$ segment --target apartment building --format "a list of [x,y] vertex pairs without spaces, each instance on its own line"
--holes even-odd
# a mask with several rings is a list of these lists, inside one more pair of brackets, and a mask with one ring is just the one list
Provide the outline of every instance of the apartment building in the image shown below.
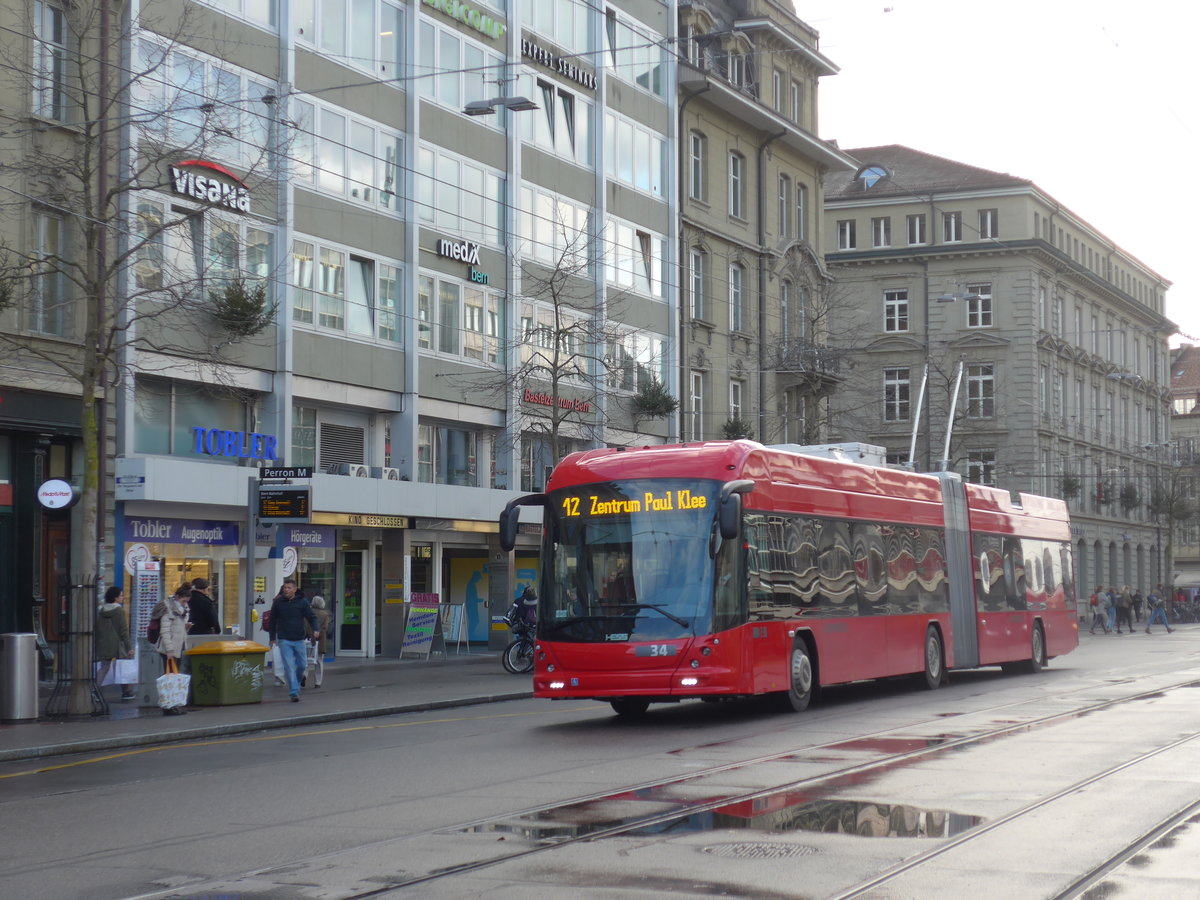
[[818,49],[818,33],[796,18],[790,4],[766,0],[731,0],[679,4],[679,98],[681,314],[681,432],[690,441],[748,436],[766,443],[811,443],[822,439],[826,397],[835,383],[836,370],[826,349],[827,307],[831,283],[822,258],[822,180],[829,172],[852,171],[855,163],[833,145],[818,138],[818,81],[838,70]]
[[[652,384],[678,396],[676,160],[677,87],[668,49],[677,21],[674,3],[417,0],[266,2],[259,0],[144,0],[112,13],[104,45],[95,2],[68,6],[37,0],[3,7],[12,26],[4,47],[23,75],[5,82],[5,152],[34,162],[50,140],[77,149],[81,137],[106,136],[92,151],[109,166],[75,167],[91,181],[8,180],[6,243],[44,267],[36,291],[0,315],[4,333],[87,357],[96,307],[84,281],[64,277],[45,261],[92,257],[96,221],[105,222],[109,361],[94,391],[107,424],[101,453],[110,482],[101,522],[100,577],[138,594],[138,564],[157,560],[163,584],[204,576],[215,588],[223,622],[248,632],[285,575],[332,601],[340,655],[399,654],[406,606],[414,594],[462,606],[460,640],[494,640],[492,619],[536,572],[538,524],[530,521],[513,563],[495,542],[495,518],[508,498],[543,487],[548,467],[570,449],[674,438],[675,419],[637,415],[633,398]],[[0,562],[36,557],[42,583],[69,583],[80,560],[81,508],[46,510],[27,503],[29,486],[52,476],[78,480],[85,463],[79,386],[34,353],[24,360],[0,416]],[[312,470],[288,486],[307,490],[308,511],[260,524],[255,497],[262,468]],[[7,576],[0,595],[6,621],[27,628],[38,587],[23,573]],[[71,202],[106,189],[111,199],[98,207]],[[107,47],[108,87],[97,79]]]
[[1189,592],[1193,597],[1200,593],[1200,495],[1197,488],[1200,475],[1200,349],[1189,342],[1170,350],[1171,422],[1170,439],[1167,449],[1170,469],[1165,472],[1161,494],[1164,502],[1159,512],[1160,516],[1170,517],[1171,535],[1172,585]]
[[831,173],[826,182],[824,250],[839,290],[831,341],[842,348],[842,383],[834,396],[834,440],[862,440],[886,446],[890,463],[958,471],[971,481],[1067,498],[1073,516],[1078,595],[1097,583],[1149,587],[1164,579],[1168,565],[1162,523],[1155,518],[1154,492],[1167,464],[1170,389],[1166,340],[1175,328],[1163,315],[1168,281],[1029,180],[894,145],[847,150],[859,163],[854,171]]

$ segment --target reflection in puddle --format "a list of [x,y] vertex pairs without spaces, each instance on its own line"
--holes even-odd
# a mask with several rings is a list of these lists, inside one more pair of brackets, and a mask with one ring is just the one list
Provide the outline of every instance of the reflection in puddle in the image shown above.
[[823,746],[823,750],[862,751],[895,754],[927,749],[943,745],[951,741],[961,739],[965,735],[949,734],[942,734],[929,737],[876,737],[857,739]]
[[[834,799],[812,790],[787,789],[746,800],[736,801],[707,810],[671,816],[672,810],[663,803],[635,811],[625,804],[626,815],[618,815],[611,804],[617,797],[542,810],[523,816],[471,826],[465,832],[514,834],[537,841],[565,841],[621,828],[623,834],[641,835],[738,829],[766,832],[787,832],[802,831],[876,837],[944,838],[959,834],[984,822],[982,817],[898,804]],[[618,795],[621,800],[651,800],[642,791]]]
[[929,810],[906,805],[847,800],[809,799],[809,795],[785,793],[743,802],[674,820],[669,823],[635,830],[631,835],[686,831],[709,831],[721,829],[745,829],[763,832],[790,832],[799,831],[853,835],[863,837],[944,838],[959,834],[982,823],[982,817],[960,814],[942,810]]

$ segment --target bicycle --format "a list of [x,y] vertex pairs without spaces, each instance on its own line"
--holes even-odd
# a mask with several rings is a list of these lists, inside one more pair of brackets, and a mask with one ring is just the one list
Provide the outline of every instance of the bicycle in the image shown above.
[[532,671],[534,664],[534,629],[532,625],[519,623],[509,625],[515,636],[502,653],[502,663],[507,672],[514,674],[525,674]]

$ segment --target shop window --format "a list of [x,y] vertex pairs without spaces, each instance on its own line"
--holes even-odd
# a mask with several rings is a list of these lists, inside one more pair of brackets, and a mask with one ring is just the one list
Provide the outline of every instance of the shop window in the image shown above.
[[251,432],[252,407],[241,399],[212,386],[142,377],[138,377],[135,384],[134,419],[134,450],[139,453],[195,457],[200,456],[210,461],[237,464],[239,456],[210,453],[196,429]]

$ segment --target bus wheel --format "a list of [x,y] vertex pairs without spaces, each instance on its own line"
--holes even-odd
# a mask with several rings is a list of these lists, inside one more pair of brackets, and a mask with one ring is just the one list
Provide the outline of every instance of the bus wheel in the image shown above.
[[632,698],[615,698],[610,700],[610,704],[616,714],[624,718],[638,718],[644,715],[648,709],[649,701]]
[[941,686],[945,678],[943,647],[940,635],[936,628],[930,626],[927,630],[924,646],[924,685],[931,690],[936,689]]
[[1043,670],[1047,663],[1045,639],[1040,623],[1034,623],[1031,644],[1031,656],[1028,669],[1030,673],[1037,673]]
[[799,712],[806,710],[813,698],[814,682],[814,675],[812,663],[807,646],[803,641],[798,639],[791,650],[789,670],[789,689],[785,692],[786,708]]

